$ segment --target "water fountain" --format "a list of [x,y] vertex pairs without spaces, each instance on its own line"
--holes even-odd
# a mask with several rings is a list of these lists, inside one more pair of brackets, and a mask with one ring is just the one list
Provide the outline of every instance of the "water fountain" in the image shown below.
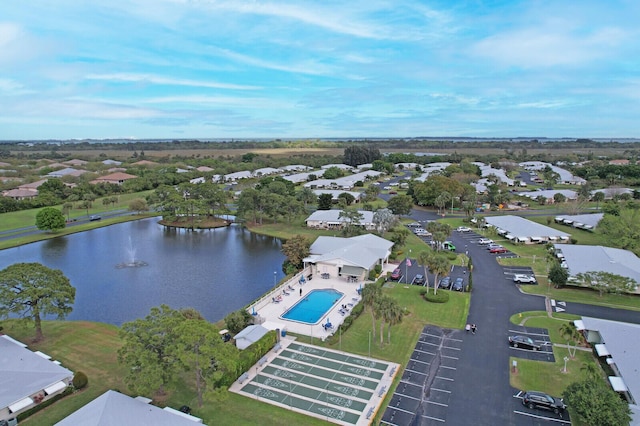
[[134,246],[130,235],[129,238],[129,246],[125,248],[129,258],[128,262],[121,263],[116,265],[116,268],[120,269],[125,268],[129,268],[146,266],[149,265],[145,262],[136,259],[136,250]]

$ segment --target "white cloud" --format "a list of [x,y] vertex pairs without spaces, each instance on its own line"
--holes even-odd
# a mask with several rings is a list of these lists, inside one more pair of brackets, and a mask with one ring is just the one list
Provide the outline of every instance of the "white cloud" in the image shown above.
[[89,80],[101,80],[127,82],[140,82],[161,85],[185,86],[214,88],[236,90],[256,90],[260,88],[256,86],[243,85],[185,79],[179,79],[148,74],[122,73],[113,73],[111,74],[88,74],[85,78]]
[[532,68],[562,66],[579,66],[609,57],[611,50],[622,44],[627,36],[622,30],[614,28],[605,28],[596,30],[588,34],[578,31],[570,31],[562,28],[542,26],[538,27],[504,32],[487,37],[474,44],[471,48],[471,53],[477,56],[484,57],[502,65],[526,68]]

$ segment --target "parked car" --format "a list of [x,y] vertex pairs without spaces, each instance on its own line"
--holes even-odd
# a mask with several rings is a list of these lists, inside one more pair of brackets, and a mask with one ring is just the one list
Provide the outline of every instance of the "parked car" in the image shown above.
[[531,409],[536,408],[548,410],[561,415],[567,407],[562,398],[558,398],[539,391],[526,391],[523,395],[522,404]]
[[451,285],[451,281],[450,277],[447,276],[440,279],[438,287],[444,289],[450,289]]
[[483,245],[487,245],[495,243],[493,241],[493,240],[485,238],[480,238],[482,239],[478,240],[478,244]]
[[464,282],[463,278],[456,278],[451,287],[452,290],[455,291],[460,291],[460,292],[464,291]]
[[487,249],[490,250],[493,248],[502,247],[501,245],[493,243],[489,243],[487,246]]
[[451,242],[449,241],[445,241],[443,244],[443,249],[451,251],[455,251],[456,250],[456,246]]
[[536,279],[535,277],[531,275],[521,274],[515,274],[513,278],[513,281],[517,283],[521,283],[534,284],[536,283]]
[[98,221],[102,219],[101,216],[95,215],[91,215],[93,216],[90,216],[89,220],[92,221]]
[[529,337],[520,335],[515,335],[508,338],[510,346],[517,348],[527,349],[537,351],[541,350],[541,345],[537,344],[534,340]]
[[396,268],[391,274],[390,278],[393,280],[397,280],[396,281],[400,279],[402,275],[400,268]]
[[473,230],[470,228],[465,226],[461,226],[457,228],[456,231],[461,232],[470,232]]
[[424,285],[425,283],[425,278],[422,274],[418,274],[414,277],[413,284],[418,285]]
[[494,254],[507,253],[508,251],[507,249],[501,246],[497,247],[494,247],[489,250],[490,253]]

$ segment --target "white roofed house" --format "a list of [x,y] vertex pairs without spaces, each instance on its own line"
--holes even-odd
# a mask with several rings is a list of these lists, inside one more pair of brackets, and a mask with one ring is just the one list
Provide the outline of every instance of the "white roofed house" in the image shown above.
[[350,170],[354,169],[354,167],[344,164],[328,164],[320,167],[323,169],[326,169],[334,167],[344,170],[350,171]]
[[569,240],[570,234],[559,231],[555,229],[521,217],[512,215],[507,215],[503,216],[488,216],[484,218],[488,225],[495,227],[498,233],[513,242],[528,243],[540,243],[550,241],[557,241],[561,242]]
[[144,397],[131,397],[110,389],[100,396],[79,409],[57,423],[56,426],[140,426],[144,425],[163,426],[190,426],[203,423],[201,419],[170,407],[160,408],[151,404],[151,400]]
[[237,172],[231,173],[224,175],[223,180],[223,181],[227,182],[232,181],[230,182],[234,182],[240,179],[247,179],[252,177],[252,172],[248,171],[241,171]]
[[[333,210],[318,210],[311,214],[305,221],[308,228],[325,229],[342,229],[347,219],[339,217],[342,210],[331,209]],[[362,219],[358,225],[367,230],[372,231],[376,229],[375,225],[373,222],[373,218],[374,212],[359,210],[358,213],[362,214]]]
[[264,168],[256,169],[252,174],[253,177],[261,177],[279,173],[281,172],[280,170],[275,168],[270,167],[266,167]]
[[[588,272],[601,271],[628,278],[640,284],[640,259],[631,251],[616,248],[601,246],[554,244],[554,248],[558,257],[562,260],[568,271],[570,281],[576,281],[571,279],[579,274]],[[640,288],[636,286],[634,293],[640,294]]]
[[335,276],[349,276],[364,280],[376,265],[383,265],[388,262],[394,243],[372,234],[367,234],[349,238],[319,236],[310,248],[310,255],[304,259],[305,266],[311,265],[311,271],[315,274],[327,274]]
[[347,193],[354,197],[354,202],[356,203],[360,202],[362,194],[361,192],[348,191],[338,190],[318,189],[313,191],[315,195],[319,196],[323,194],[330,194],[332,197],[332,201],[336,201],[339,200],[339,195],[343,193]]
[[32,352],[23,344],[5,335],[0,335],[0,420],[8,420],[44,401],[52,398],[65,390],[73,377],[73,372],[63,367],[57,361],[51,361],[49,356],[40,352]]

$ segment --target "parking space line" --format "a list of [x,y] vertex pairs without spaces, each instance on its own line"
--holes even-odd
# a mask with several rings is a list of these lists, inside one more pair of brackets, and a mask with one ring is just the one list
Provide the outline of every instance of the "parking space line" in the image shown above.
[[421,401],[421,399],[419,398],[414,397],[404,394],[400,394],[396,392],[395,391],[394,396],[397,396],[399,398],[407,398],[412,399],[417,401]]
[[422,388],[422,386],[411,382],[403,381],[405,380],[400,380],[400,383],[402,383],[406,385],[409,385],[418,387]]
[[[420,343],[429,345],[434,346],[438,346],[439,348],[440,344],[441,343],[433,343],[425,341],[420,341]],[[415,350],[417,350],[416,348]]]
[[439,406],[448,407],[448,404],[440,403],[432,401],[430,401],[426,400],[425,402],[429,404],[437,405]]
[[423,375],[428,375],[428,373],[410,369],[406,368],[408,369],[403,370],[405,371],[409,371],[409,372],[418,374]]
[[443,368],[453,370],[457,370],[457,368],[455,367],[453,367],[441,365],[440,368]]
[[415,415],[415,413],[407,410],[402,409],[398,407],[394,407],[390,406],[388,407],[394,410],[400,411],[408,414]]
[[438,388],[432,388],[434,387],[430,388],[430,390],[435,391],[433,390],[437,391],[451,394],[452,391],[448,390],[446,390]]
[[434,420],[442,422],[446,422],[444,421],[446,420],[438,418],[430,416],[425,415],[421,415],[422,418],[431,419],[429,420]]
[[398,426],[397,424],[388,422],[383,420],[382,419],[380,423],[383,424],[389,425],[392,426]]
[[425,364],[430,365],[430,362],[423,361],[411,358],[410,360],[414,362],[417,362]]
[[442,355],[440,356],[443,358],[451,359],[456,360],[460,359],[457,357]]
[[435,376],[436,378],[444,380],[451,381],[452,381],[453,383],[454,379],[450,378],[448,378],[440,376]]
[[417,352],[423,353],[434,356],[437,354],[426,351],[423,351],[418,349],[414,349],[414,353]]
[[542,416],[530,413],[514,410],[514,413],[522,415],[529,417],[545,420],[553,421],[564,424],[571,424],[571,422],[565,420],[552,417]]
[[428,333],[422,332],[421,331],[421,335],[429,336],[431,337],[435,337],[441,339],[442,337],[442,335],[436,335]]
[[460,351],[461,349],[462,348],[458,348],[449,346],[444,346],[441,348],[446,349],[455,350]]

